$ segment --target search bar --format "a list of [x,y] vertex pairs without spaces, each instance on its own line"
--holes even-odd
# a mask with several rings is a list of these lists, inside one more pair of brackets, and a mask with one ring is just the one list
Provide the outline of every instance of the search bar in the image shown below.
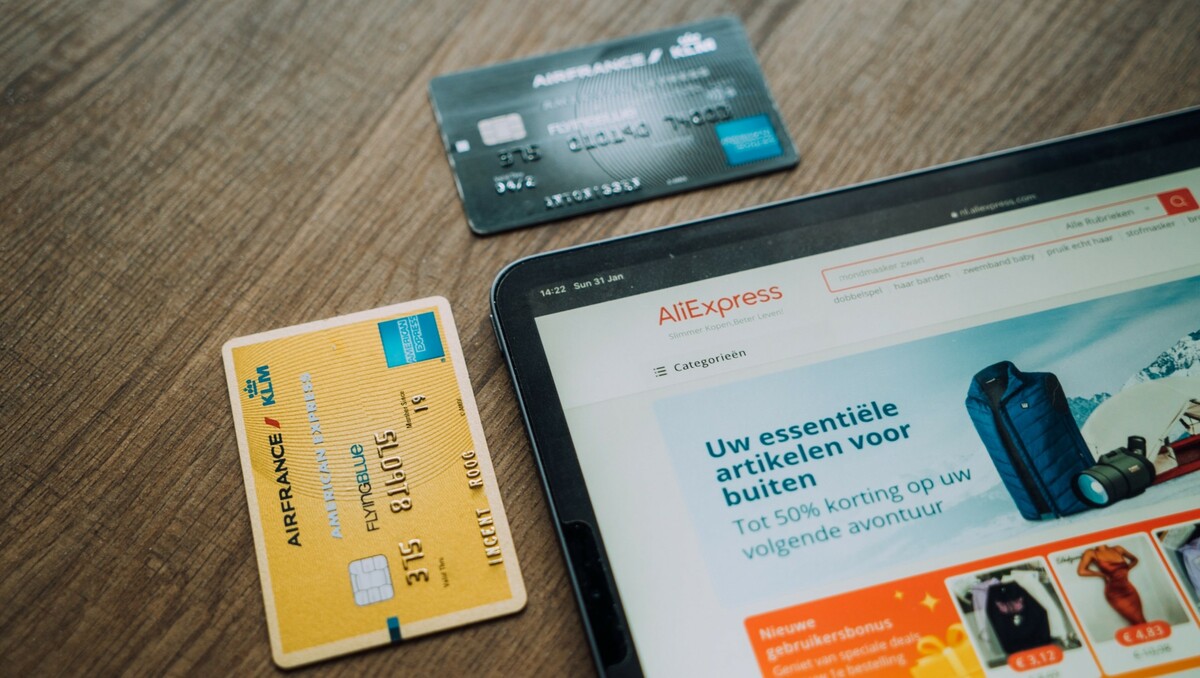
[[878,284],[1015,254],[1028,250],[1078,241],[1103,233],[1132,226],[1199,209],[1196,199],[1189,189],[1181,188],[1018,224],[826,268],[821,271],[828,291],[834,293]]

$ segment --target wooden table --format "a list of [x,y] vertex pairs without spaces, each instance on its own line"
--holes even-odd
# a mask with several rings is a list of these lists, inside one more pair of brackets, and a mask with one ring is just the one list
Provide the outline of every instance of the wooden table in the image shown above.
[[[264,614],[219,347],[232,337],[438,293],[452,301],[530,595],[521,615],[321,665],[315,674],[561,674],[591,671],[591,660],[530,450],[487,318],[489,282],[505,263],[525,255],[718,213],[1177,109],[1200,102],[1200,2],[746,2],[430,3],[389,0],[355,3],[110,0],[0,3],[0,253],[0,510],[0,675],[271,673]],[[729,12],[741,15],[803,159],[799,169],[484,239],[469,234],[425,93],[434,75]]]

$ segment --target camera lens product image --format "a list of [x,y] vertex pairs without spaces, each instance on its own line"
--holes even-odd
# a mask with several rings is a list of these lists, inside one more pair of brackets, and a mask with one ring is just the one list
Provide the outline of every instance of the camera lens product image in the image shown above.
[[1079,474],[1075,479],[1074,488],[1078,497],[1091,507],[1105,507],[1123,499],[1139,495],[1154,482],[1156,473],[1152,463],[1146,457],[1146,440],[1139,436],[1129,436],[1126,447],[1118,448],[1102,455],[1095,465]]

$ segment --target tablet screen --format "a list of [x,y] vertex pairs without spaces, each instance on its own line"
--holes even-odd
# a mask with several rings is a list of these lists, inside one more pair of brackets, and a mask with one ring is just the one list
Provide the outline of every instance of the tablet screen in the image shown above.
[[[963,191],[904,194],[904,181],[879,205],[868,191],[835,219],[782,207],[748,215],[745,237],[694,241],[659,261],[611,265],[529,291],[528,301],[642,670],[651,675],[949,675],[979,669],[990,675],[1097,675],[1200,664],[1200,561],[1200,315],[1200,154],[1193,143],[1022,175]],[[736,228],[736,216],[709,230]]]

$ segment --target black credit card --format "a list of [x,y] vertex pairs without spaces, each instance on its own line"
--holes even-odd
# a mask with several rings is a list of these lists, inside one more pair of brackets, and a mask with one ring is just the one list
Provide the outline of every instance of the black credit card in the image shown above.
[[430,97],[470,227],[478,234],[488,234],[596,211],[793,166],[800,160],[768,89],[741,23],[734,17],[721,17],[634,37],[437,77],[430,84]]

